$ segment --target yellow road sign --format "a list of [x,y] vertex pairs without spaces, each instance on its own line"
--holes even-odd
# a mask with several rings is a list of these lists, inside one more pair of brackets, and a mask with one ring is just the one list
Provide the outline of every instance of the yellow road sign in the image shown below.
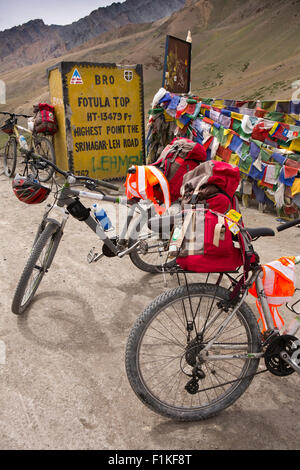
[[97,178],[113,178],[125,176],[130,165],[141,165],[145,163],[143,88],[142,65],[128,66],[122,66],[114,64],[101,64],[81,62],[62,62],[48,69],[48,75],[51,100],[51,104],[55,106],[55,111],[58,122],[59,130],[54,139],[57,163],[59,167],[72,171],[78,175],[87,175]]

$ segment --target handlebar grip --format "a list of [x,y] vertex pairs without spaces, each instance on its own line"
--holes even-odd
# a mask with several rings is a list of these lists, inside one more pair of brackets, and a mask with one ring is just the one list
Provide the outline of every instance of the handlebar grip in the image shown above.
[[279,232],[289,228],[296,225],[300,224],[300,217],[299,219],[295,219],[294,221],[287,222],[277,227],[277,231]]
[[97,180],[97,185],[100,186],[105,187],[103,188],[111,189],[117,191],[119,191],[119,188],[116,186],[108,182],[104,181],[100,180],[102,181]]

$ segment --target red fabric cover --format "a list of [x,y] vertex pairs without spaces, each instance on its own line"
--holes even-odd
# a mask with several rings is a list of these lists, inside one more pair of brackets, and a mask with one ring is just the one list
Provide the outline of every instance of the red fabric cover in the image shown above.
[[177,258],[176,262],[183,270],[201,273],[208,273],[231,272],[236,271],[237,268],[243,265],[243,262],[241,252],[238,248],[233,248],[231,252],[226,255],[222,254],[217,256],[215,255],[199,255],[189,256],[181,258]]
[[[240,180],[240,171],[238,167],[235,167],[228,163],[220,161],[210,160],[198,166],[198,169],[194,170],[194,173],[189,173],[183,180],[183,184],[192,183],[194,177],[198,178],[200,173],[202,175],[207,175],[204,184],[207,185],[214,185],[218,186],[221,190],[225,192],[232,198],[237,190]],[[205,173],[202,170],[204,169]]]
[[[174,157],[174,151],[172,151],[172,145],[179,139],[175,137],[169,145],[170,150],[165,160],[163,168],[161,166],[162,159],[160,158],[152,165],[158,166],[162,171],[166,177],[169,183],[170,191],[171,203],[175,202],[180,196],[180,188],[181,188],[184,175],[198,166],[200,163],[205,161],[207,157],[206,150],[201,144],[193,142],[195,144],[193,148],[186,156],[178,154],[173,163],[171,161]],[[154,187],[154,196],[159,202],[163,202],[163,195],[159,187]],[[175,173],[172,170],[172,165],[174,168],[174,162],[178,168]],[[192,143],[191,139],[181,138],[187,142]]]
[[[228,223],[225,223],[225,235],[224,240],[219,240],[219,248],[213,244],[215,226],[218,222],[218,216],[208,211],[205,215],[204,242],[204,253],[197,255],[191,255],[184,257],[178,257],[176,261],[179,266],[186,271],[203,272],[221,272],[234,271],[239,267],[243,265],[243,255],[241,250],[233,245],[232,235],[228,227]],[[206,200],[206,207],[221,214],[225,214],[228,210],[233,209],[239,211],[236,198],[234,196],[240,180],[240,174],[238,168],[226,163],[217,161],[208,162],[213,166],[212,174],[205,184],[213,184],[217,186],[227,193],[232,199],[232,201],[225,195],[221,193],[211,198]]]

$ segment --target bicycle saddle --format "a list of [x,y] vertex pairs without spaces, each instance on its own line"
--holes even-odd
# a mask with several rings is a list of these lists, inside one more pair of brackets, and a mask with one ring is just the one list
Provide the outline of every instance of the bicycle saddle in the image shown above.
[[264,227],[254,228],[250,228],[246,227],[245,230],[248,232],[252,239],[259,237],[270,236],[275,236],[275,232],[272,229]]

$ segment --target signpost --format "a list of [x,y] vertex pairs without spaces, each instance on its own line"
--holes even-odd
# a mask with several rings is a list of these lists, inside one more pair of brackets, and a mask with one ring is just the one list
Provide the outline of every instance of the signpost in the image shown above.
[[126,176],[128,168],[132,165],[145,165],[143,86],[142,65],[128,66],[122,66],[114,64],[103,64],[83,62],[62,62],[48,69],[48,74],[51,102],[55,109],[59,130],[54,137],[54,142],[57,164],[63,169],[72,171],[77,175],[87,175],[97,178],[108,179]]

